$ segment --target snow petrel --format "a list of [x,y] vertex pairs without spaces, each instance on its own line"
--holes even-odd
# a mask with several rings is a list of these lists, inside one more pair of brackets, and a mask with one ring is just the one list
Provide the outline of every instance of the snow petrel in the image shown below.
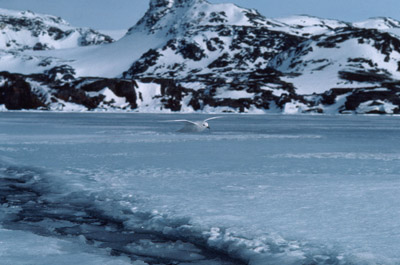
[[198,121],[182,120],[171,120],[166,122],[182,122],[185,124],[184,127],[177,131],[180,132],[201,132],[207,129],[211,129],[210,128],[208,121],[215,119],[221,118],[223,117],[212,117],[202,121]]

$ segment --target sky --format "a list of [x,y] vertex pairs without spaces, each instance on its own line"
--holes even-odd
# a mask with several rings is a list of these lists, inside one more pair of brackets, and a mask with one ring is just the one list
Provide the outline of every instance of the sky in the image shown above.
[[[29,10],[39,13],[50,14],[62,17],[73,25],[76,26],[110,30],[117,29],[126,29],[134,25],[137,21],[145,12],[149,4],[149,0],[0,0],[0,8],[20,10]],[[326,18],[330,18],[342,20],[350,22],[361,21],[371,17],[385,16],[394,18],[400,21],[400,0],[301,0],[209,0],[209,2],[216,3],[231,2],[243,7],[254,8],[258,10],[263,15],[270,18],[283,17],[292,15],[305,14]]]

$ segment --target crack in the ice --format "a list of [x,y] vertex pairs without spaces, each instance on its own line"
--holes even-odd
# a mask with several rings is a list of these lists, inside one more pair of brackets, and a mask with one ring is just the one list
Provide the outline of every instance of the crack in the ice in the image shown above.
[[[247,262],[231,256],[226,252],[209,247],[204,240],[169,236],[156,231],[135,231],[126,227],[122,221],[105,215],[93,205],[88,202],[60,201],[47,200],[46,196],[54,192],[44,178],[44,174],[29,168],[10,167],[0,168],[0,204],[3,209],[9,208],[18,209],[15,213],[11,213],[2,223],[3,227],[10,229],[27,230],[43,236],[60,237],[77,237],[84,236],[86,243],[97,247],[111,249],[110,255],[125,255],[134,260],[141,260],[149,264],[173,264],[203,262],[208,261],[212,264],[247,264]],[[164,251],[157,252],[156,247],[165,247]]]

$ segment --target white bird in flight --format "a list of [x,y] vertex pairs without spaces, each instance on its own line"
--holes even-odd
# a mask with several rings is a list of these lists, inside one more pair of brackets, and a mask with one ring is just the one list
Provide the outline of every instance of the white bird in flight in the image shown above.
[[208,121],[210,120],[222,118],[223,117],[212,117],[202,121],[198,121],[182,120],[171,120],[167,122],[181,122],[185,123],[184,127],[177,131],[180,132],[201,132],[207,129],[211,129],[210,128]]

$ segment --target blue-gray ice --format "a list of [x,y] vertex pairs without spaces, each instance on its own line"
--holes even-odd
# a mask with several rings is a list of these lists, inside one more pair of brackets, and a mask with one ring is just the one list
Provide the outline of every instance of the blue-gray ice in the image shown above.
[[[220,119],[210,121],[211,131],[191,134],[176,132],[176,124],[162,121],[180,119],[201,120],[211,117],[206,115],[63,113],[11,113],[0,113],[0,259],[9,264],[27,264],[31,261],[40,260],[40,265],[69,263],[71,257],[84,259],[87,264],[250,264],[400,264],[400,116],[296,116],[274,115],[225,115]],[[47,241],[52,247],[33,243]]]

